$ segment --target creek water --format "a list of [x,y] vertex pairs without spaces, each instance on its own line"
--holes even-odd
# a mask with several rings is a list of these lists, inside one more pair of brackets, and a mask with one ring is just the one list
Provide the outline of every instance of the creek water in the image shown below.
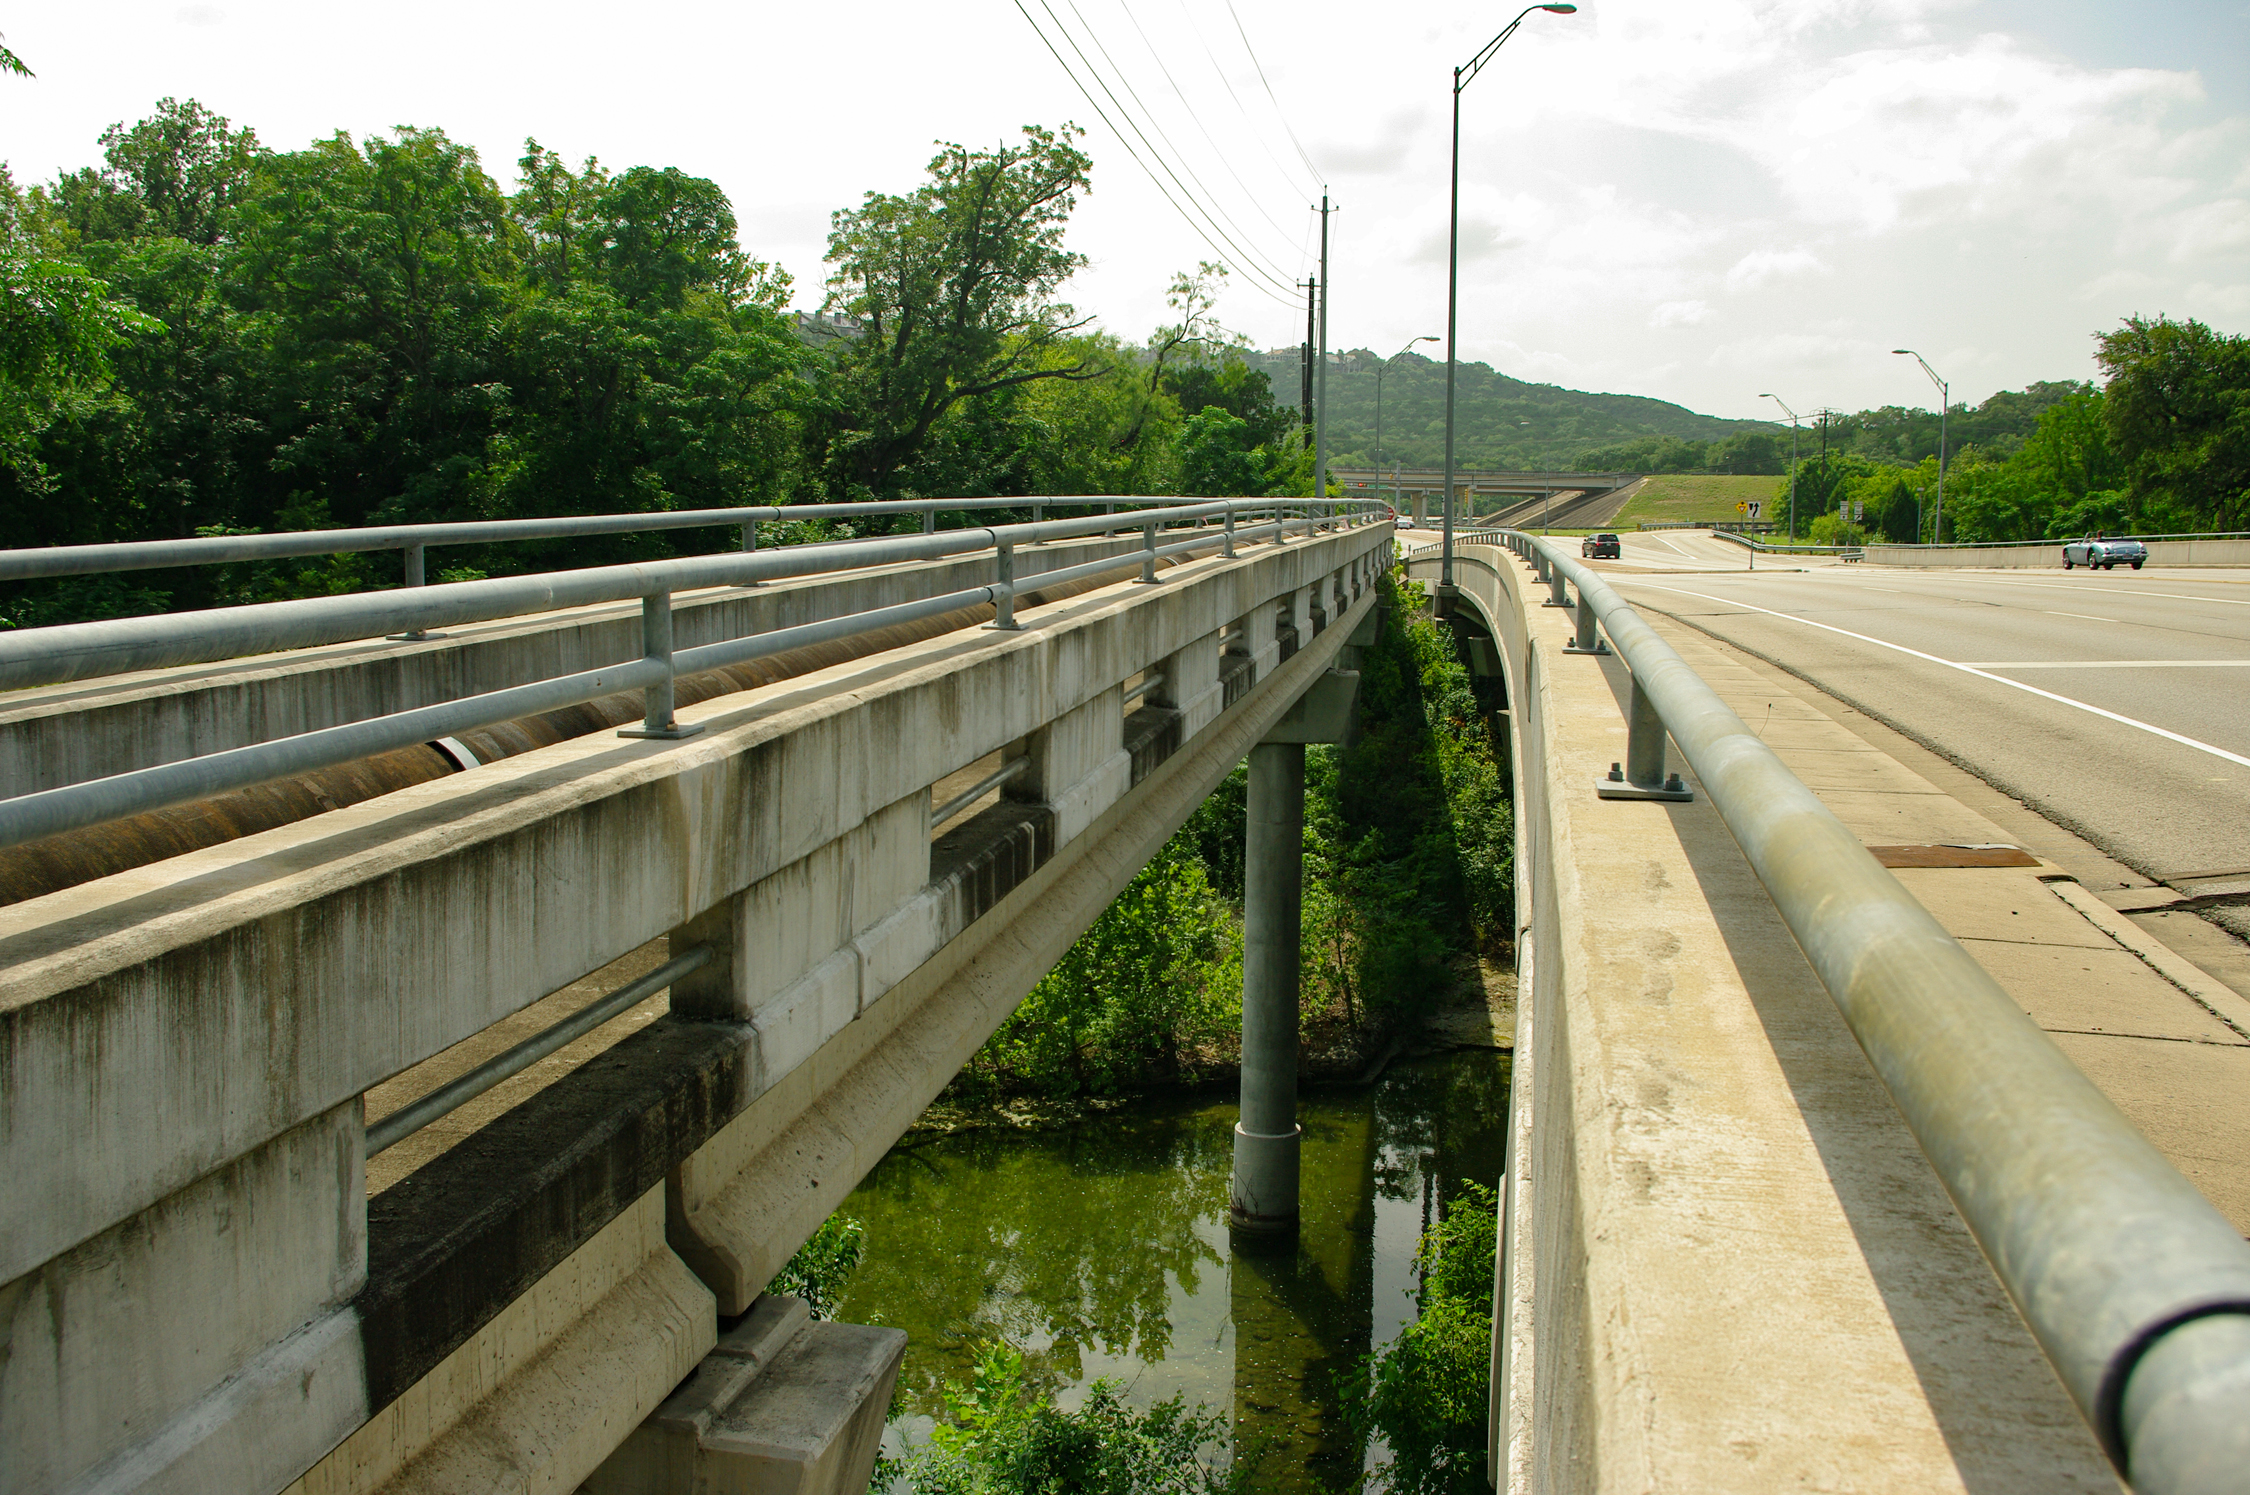
[[1338,1380],[1415,1316],[1415,1248],[1424,1225],[1448,1208],[1464,1178],[1491,1187],[1503,1166],[1508,1056],[1494,1050],[1467,1050],[1393,1064],[1374,1084],[1303,1097],[1302,1230],[1275,1245],[1230,1236],[1226,1221],[1235,1101],[1206,1095],[1153,1100],[1053,1131],[975,1130],[896,1146],[842,1207],[866,1224],[866,1254],[835,1313],[844,1322],[889,1324],[909,1332],[897,1422],[888,1443],[926,1438],[946,1381],[967,1382],[979,1345],[1004,1339],[1025,1352],[1033,1378],[1069,1407],[1097,1377],[1118,1382],[1128,1403],[1145,1407],[1176,1394],[1224,1415],[1236,1449],[1259,1450],[1255,1488],[1290,1494],[1342,1489],[1380,1452],[1354,1439],[1339,1413]]

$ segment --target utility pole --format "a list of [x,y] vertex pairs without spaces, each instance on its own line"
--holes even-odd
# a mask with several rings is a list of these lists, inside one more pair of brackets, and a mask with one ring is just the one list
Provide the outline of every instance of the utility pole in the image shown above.
[[1317,280],[1308,280],[1304,285],[1307,296],[1307,324],[1301,359],[1301,388],[1300,413],[1306,444],[1311,445],[1314,432],[1314,359]]
[[1330,209],[1328,196],[1324,192],[1319,211],[1321,215],[1320,246],[1317,386],[1315,398],[1315,497],[1323,499],[1327,496],[1327,462],[1325,442],[1325,406],[1327,363],[1326,337],[1330,283],[1328,260],[1328,220]]

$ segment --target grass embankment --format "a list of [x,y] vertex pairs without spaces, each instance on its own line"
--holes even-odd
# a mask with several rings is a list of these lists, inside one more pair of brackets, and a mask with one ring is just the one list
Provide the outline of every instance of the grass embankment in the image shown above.
[[1773,518],[1771,503],[1784,479],[1767,475],[1694,474],[1662,474],[1649,476],[1629,499],[1610,528],[1625,531],[1645,521],[1679,523],[1740,519],[1736,504],[1746,501],[1766,501],[1770,506],[1762,517]]

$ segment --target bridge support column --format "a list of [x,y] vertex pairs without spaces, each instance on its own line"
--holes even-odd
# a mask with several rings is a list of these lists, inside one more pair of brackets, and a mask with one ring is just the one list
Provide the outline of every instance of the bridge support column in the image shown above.
[[1229,1223],[1241,1231],[1292,1232],[1298,1224],[1300,1128],[1296,1121],[1299,956],[1305,747],[1302,743],[1261,743],[1250,752],[1245,859],[1245,937],[1240,1119],[1235,1130]]

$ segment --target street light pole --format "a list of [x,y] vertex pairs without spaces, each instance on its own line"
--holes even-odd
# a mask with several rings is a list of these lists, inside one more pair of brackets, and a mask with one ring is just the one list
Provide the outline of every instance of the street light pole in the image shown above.
[[1454,587],[1455,433],[1458,273],[1458,219],[1461,93],[1534,9],[1567,15],[1576,12],[1576,4],[1554,3],[1529,6],[1466,63],[1453,70],[1451,173],[1450,177],[1447,334],[1447,366],[1445,416],[1445,459],[1444,524],[1440,591],[1449,595]]
[[[1395,353],[1378,364],[1376,371],[1377,392],[1376,411],[1376,439],[1375,466],[1378,500],[1381,492],[1380,477],[1380,466],[1382,458],[1382,382],[1390,364],[1418,343],[1440,341],[1434,334],[1412,338]],[[1394,481],[1394,506],[1398,487]]]
[[1788,542],[1793,546],[1796,542],[1794,525],[1795,519],[1799,442],[1799,419],[1797,413],[1775,394],[1765,393],[1759,397],[1774,400],[1789,416],[1792,426],[1792,455],[1790,473]]
[[1909,349],[1893,349],[1894,354],[1913,357],[1940,392],[1940,407],[1941,427],[1938,457],[1938,475],[1935,508],[1932,526],[1932,543],[1942,543],[1943,487],[1947,464],[1947,421],[1949,410],[1949,385],[1928,364],[1919,353]]

